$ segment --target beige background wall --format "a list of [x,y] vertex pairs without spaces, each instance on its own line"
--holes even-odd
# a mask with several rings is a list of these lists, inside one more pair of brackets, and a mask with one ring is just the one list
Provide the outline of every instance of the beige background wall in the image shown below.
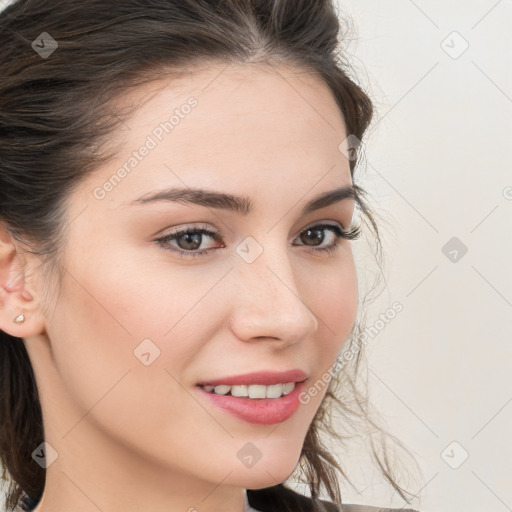
[[[425,512],[471,512],[512,510],[512,342],[512,86],[511,1],[339,0],[341,12],[350,14],[357,28],[356,40],[349,46],[357,72],[377,104],[376,122],[365,147],[368,165],[361,182],[373,195],[389,225],[383,228],[387,255],[388,287],[368,317],[370,325],[398,299],[404,308],[368,344],[369,383],[373,400],[393,431],[415,454],[423,472],[423,481],[408,488],[423,495],[416,507]],[[347,486],[344,501],[387,506],[394,492],[375,474],[373,488],[367,469],[358,469],[361,483],[359,495]],[[395,507],[404,504],[395,494]]]

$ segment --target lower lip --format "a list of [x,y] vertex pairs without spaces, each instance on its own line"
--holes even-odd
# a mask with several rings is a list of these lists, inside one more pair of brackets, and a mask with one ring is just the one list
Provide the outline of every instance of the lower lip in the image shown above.
[[305,381],[299,383],[295,383],[295,387],[290,393],[279,398],[252,399],[247,397],[236,397],[229,395],[220,395],[208,392],[199,386],[196,386],[200,393],[213,403],[238,418],[251,423],[265,425],[269,425],[283,422],[292,416],[297,410],[300,404],[299,396],[305,385]]

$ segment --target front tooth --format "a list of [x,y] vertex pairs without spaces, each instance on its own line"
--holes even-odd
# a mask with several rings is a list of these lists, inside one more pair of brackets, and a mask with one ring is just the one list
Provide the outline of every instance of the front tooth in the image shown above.
[[266,398],[278,398],[281,396],[283,389],[283,385],[281,384],[275,384],[277,385],[272,385],[266,386]]
[[295,382],[292,382],[284,384],[283,389],[283,394],[286,395],[290,393],[294,388],[295,386]]
[[218,385],[214,387],[214,390],[217,395],[218,394],[224,395],[228,393],[230,391],[231,387],[227,385]]
[[266,394],[266,386],[264,385],[249,385],[248,388],[248,394],[250,398],[265,398]]
[[247,397],[248,395],[248,386],[246,385],[235,385],[230,387],[231,391],[231,395],[237,397]]

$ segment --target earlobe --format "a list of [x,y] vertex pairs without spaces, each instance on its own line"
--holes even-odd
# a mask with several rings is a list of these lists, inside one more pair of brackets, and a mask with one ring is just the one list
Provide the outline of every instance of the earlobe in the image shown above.
[[30,282],[25,278],[27,267],[27,254],[16,242],[11,235],[4,227],[0,226],[0,330],[12,336],[20,338],[37,334],[43,331],[44,322],[41,316],[35,294],[29,290]]

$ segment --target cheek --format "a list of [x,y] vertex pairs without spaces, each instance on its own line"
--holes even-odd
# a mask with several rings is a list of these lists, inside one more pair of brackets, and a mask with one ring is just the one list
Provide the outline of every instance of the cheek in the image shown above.
[[328,344],[331,348],[328,353],[337,353],[345,341],[353,326],[357,312],[358,294],[358,284],[355,266],[352,258],[347,258],[337,266],[322,274],[314,274],[314,287],[312,281],[308,300],[311,308],[319,320],[319,329],[326,333],[325,337],[331,339]]
[[[51,340],[56,374],[61,383],[62,395],[58,399],[67,414],[59,417],[61,433],[73,431],[68,440],[80,438],[88,422],[94,423],[113,438],[121,438],[133,445],[144,445],[147,450],[153,450],[151,443],[156,442],[154,426],[159,425],[164,438],[173,428],[178,432],[190,432],[186,419],[175,415],[175,411],[191,407],[190,400],[181,386],[183,372],[197,348],[187,326],[187,313],[198,299],[197,294],[190,291],[188,298],[173,296],[173,290],[165,283],[149,279],[150,271],[116,267],[112,262],[105,261],[93,274],[85,264],[80,270],[79,265],[72,266],[75,279],[68,276],[62,287],[62,295],[55,308],[48,334]],[[186,283],[175,282],[176,286],[182,285],[186,291]],[[170,330],[167,337],[162,336]]]
[[133,330],[133,321],[129,321],[122,311],[123,305],[125,286],[121,280],[115,284],[103,275],[100,268],[94,275],[80,274],[75,267],[73,271],[74,278],[65,279],[62,289],[62,294],[54,311],[48,333],[51,342],[55,365],[63,386],[76,407],[82,410],[88,410],[118,382],[135,364],[136,360],[133,353],[138,337]]
[[311,348],[309,360],[314,362],[317,369],[302,397],[303,403],[312,405],[310,411],[316,411],[320,405],[327,391],[335,362],[354,325],[357,313],[358,295],[358,284],[355,266],[352,257],[342,261],[339,266],[322,275],[315,275],[315,293],[310,293],[308,305],[318,318],[319,330]]
[[195,340],[205,339],[205,331],[216,326],[219,319],[209,293],[219,278],[218,273],[212,272],[199,276],[197,271],[190,270],[162,268],[137,259],[137,253],[130,257],[125,250],[119,254],[112,251],[103,257],[101,265],[94,268],[87,260],[75,260],[67,266],[73,269],[73,277],[68,276],[63,284],[62,294],[54,313],[49,331],[50,340],[55,341],[55,358],[66,382],[92,380],[86,385],[81,381],[80,393],[86,393],[85,399],[90,400],[99,396],[129,370],[136,372],[143,371],[146,380],[149,372],[161,372],[165,368],[179,376],[200,348]]

